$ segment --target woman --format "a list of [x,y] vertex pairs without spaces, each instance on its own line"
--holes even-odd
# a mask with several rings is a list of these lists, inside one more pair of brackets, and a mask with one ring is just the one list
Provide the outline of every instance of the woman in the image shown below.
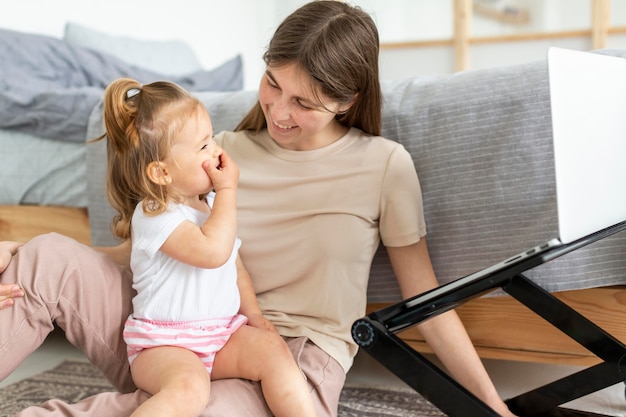
[[[421,195],[416,172],[409,154],[398,143],[379,137],[381,124],[381,92],[378,75],[378,33],[369,15],[343,2],[321,1],[308,3],[286,18],[276,31],[264,56],[267,68],[259,86],[259,101],[234,131],[217,135],[216,140],[241,168],[238,196],[239,235],[242,240],[241,257],[251,276],[262,311],[288,343],[309,383],[319,416],[336,416],[340,392],[357,349],[350,336],[351,323],[364,314],[369,266],[381,239],[387,249],[404,298],[416,295],[437,286],[426,244]],[[129,310],[130,275],[107,258],[56,236],[47,236],[21,248],[3,278],[3,284],[18,279],[27,296],[9,310],[16,310],[22,301],[29,302],[32,287],[52,287],[47,277],[27,277],[42,264],[62,268],[69,262],[73,267],[59,270],[66,290],[57,292],[59,278],[55,274],[50,316],[43,314],[42,323],[35,325],[37,336],[55,320],[70,329],[68,336],[99,366],[123,393],[131,390],[129,375],[122,356],[121,328]],[[512,416],[493,386],[456,313],[448,312],[419,325],[420,332],[456,380],[504,416]],[[270,415],[257,384],[241,380],[216,381],[204,416]],[[138,391],[128,394],[101,394],[70,408],[66,415],[94,414],[101,410],[127,412],[147,397]],[[128,244],[104,251],[123,265],[127,265]],[[66,298],[81,304],[71,310],[91,325],[77,324],[67,312]],[[23,358],[22,345],[0,351],[18,363]],[[109,287],[115,302],[105,308],[97,293]],[[69,406],[55,401],[47,406],[56,412]],[[79,253],[78,260],[65,254],[68,246]],[[79,290],[94,294],[86,304]],[[0,329],[0,344],[8,339]],[[106,359],[99,356],[109,346]]]

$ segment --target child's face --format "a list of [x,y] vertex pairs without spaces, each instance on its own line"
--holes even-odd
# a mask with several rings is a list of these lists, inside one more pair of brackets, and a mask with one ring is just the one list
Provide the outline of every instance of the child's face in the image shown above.
[[199,195],[207,193],[214,187],[202,164],[206,161],[218,168],[220,162],[220,157],[222,150],[213,139],[213,129],[210,117],[207,112],[202,109],[193,114],[185,124],[180,132],[174,140],[169,156],[165,161],[168,173],[172,179],[171,186],[182,196],[195,198]]

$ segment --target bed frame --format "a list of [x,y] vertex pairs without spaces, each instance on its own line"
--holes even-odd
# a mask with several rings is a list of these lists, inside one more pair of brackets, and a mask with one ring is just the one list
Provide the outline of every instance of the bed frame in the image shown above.
[[[476,298],[460,306],[457,310],[479,354],[483,358],[582,366],[589,366],[601,362],[597,357],[538,316],[512,297],[504,296]],[[88,214],[85,208],[43,206],[0,206],[0,240],[26,241],[37,235],[50,232],[57,232],[71,237],[87,245],[91,245],[91,238]],[[626,342],[626,327],[623,322],[626,315],[626,287],[619,286],[557,292],[553,294],[622,342]],[[414,349],[423,353],[431,353],[430,349],[414,326],[399,335]],[[372,303],[368,305],[367,314],[381,309],[388,304]]]

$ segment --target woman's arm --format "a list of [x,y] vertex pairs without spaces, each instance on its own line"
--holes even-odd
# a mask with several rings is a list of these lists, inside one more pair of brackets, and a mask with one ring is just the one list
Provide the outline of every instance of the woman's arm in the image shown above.
[[119,265],[126,268],[130,270],[131,241],[129,238],[120,244],[116,246],[110,247],[94,247],[94,249],[106,255]]
[[[478,355],[463,325],[456,312],[453,310],[434,317],[418,325],[419,331],[447,369],[459,383],[503,416],[513,416],[497,392]],[[391,262],[399,283],[403,298],[408,298],[431,289],[439,285],[432,266],[425,238],[422,238],[418,243],[404,247],[387,247]]]
[[255,291],[249,274],[242,261],[239,255],[236,262],[238,277],[237,284],[240,292],[241,304],[239,313],[245,315],[248,319],[248,324],[254,327],[263,328],[273,331],[277,331],[276,330],[272,323],[263,316],[257,300]]

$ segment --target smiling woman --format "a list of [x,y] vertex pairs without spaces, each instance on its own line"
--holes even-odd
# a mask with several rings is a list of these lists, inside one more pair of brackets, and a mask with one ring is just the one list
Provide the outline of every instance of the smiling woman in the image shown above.
[[[345,113],[350,106],[349,104],[343,105],[320,93],[316,94],[312,87],[312,80],[310,76],[299,69],[296,64],[281,66],[269,66],[259,88],[259,102],[267,121],[267,127],[272,137],[282,148],[297,151],[303,151],[322,148],[336,141],[347,132],[347,128],[339,124],[329,123],[340,114]],[[283,83],[284,79],[290,82]]]

